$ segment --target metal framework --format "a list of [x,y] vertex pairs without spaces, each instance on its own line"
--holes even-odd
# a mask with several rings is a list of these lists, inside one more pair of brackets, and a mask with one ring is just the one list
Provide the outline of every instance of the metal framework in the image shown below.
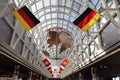
[[[10,45],[14,50],[20,41],[21,42],[23,43],[23,47],[21,52],[20,55],[26,59],[37,68],[44,74],[49,77],[51,77],[50,73],[49,73],[45,67],[42,62],[42,59],[45,58],[45,57],[42,52],[43,48],[41,47],[46,46],[47,46],[46,42],[47,32],[48,29],[56,27],[60,27],[63,28],[70,33],[71,33],[74,40],[74,48],[70,55],[69,54],[68,58],[70,61],[70,63],[61,74],[61,76],[62,78],[77,71],[81,68],[85,66],[99,57],[103,55],[105,55],[105,53],[101,54],[101,52],[103,52],[102,48],[104,45],[101,38],[101,32],[106,28],[108,24],[112,23],[116,28],[116,29],[120,30],[120,2],[117,0],[11,0],[13,1],[8,1],[8,3],[0,3],[0,8],[4,9],[1,11],[0,12],[0,18],[3,17],[4,21],[8,24],[13,31],[13,33],[11,37]],[[40,21],[41,23],[38,25],[33,29],[28,32],[24,31],[24,30],[17,21],[13,24],[8,18],[8,17],[4,15],[4,13],[8,8],[10,5],[10,8],[13,8],[12,3],[16,3],[15,4],[14,8],[19,8],[24,5],[27,5],[29,8],[33,13]],[[100,13],[101,15],[101,19],[87,32],[83,32],[79,29],[72,23],[88,6],[94,9]],[[51,63],[54,62],[58,64],[51,64],[54,66],[61,66],[59,65],[61,61],[62,60],[56,61],[50,59]],[[55,49],[49,51],[51,51],[52,54],[54,50]],[[115,5],[115,6],[113,5],[114,3]],[[66,55],[61,55],[64,56]],[[112,13],[111,11],[112,9]]]

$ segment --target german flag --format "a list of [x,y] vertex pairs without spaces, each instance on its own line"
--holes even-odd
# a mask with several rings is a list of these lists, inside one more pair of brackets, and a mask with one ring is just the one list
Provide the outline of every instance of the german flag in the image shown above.
[[78,26],[78,27],[84,31],[86,31],[97,21],[100,17],[100,15],[95,11],[88,7],[75,21],[73,23]]
[[61,65],[59,69],[59,73],[63,72],[64,68],[62,65]]
[[69,64],[69,60],[68,59],[64,59],[61,64],[61,65],[65,67],[66,66]]
[[25,6],[23,6],[23,7],[13,12],[13,14],[18,20],[25,29],[26,30],[28,31],[29,30],[39,23],[41,22],[31,13],[31,11]]
[[50,67],[48,67],[48,70],[51,74],[52,72],[52,68]]
[[47,67],[51,65],[51,64],[46,57],[44,60],[41,61],[45,64],[46,68]]

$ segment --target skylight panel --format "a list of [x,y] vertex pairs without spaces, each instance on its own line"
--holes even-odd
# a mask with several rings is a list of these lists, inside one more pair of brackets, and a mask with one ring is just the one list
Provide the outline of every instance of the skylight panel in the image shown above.
[[51,5],[57,5],[57,1],[59,0],[51,0]]
[[44,0],[44,6],[50,6],[50,0]]
[[69,18],[69,16],[65,14],[64,17],[64,19],[68,20]]
[[32,5],[31,8],[33,13],[36,12],[36,9],[35,5]]
[[66,6],[70,8],[72,7],[72,2],[74,1],[70,0],[66,0]]
[[63,5],[64,6],[65,5],[65,1],[67,0],[59,0],[59,5]]
[[42,1],[40,1],[36,3],[37,9],[39,9],[43,8],[43,6]]
[[73,5],[73,9],[77,11],[79,10],[80,5],[78,3],[74,2]]
[[50,19],[51,17],[50,13],[49,15],[48,13],[46,16],[46,19]]
[[57,13],[52,13],[52,18],[57,18]]

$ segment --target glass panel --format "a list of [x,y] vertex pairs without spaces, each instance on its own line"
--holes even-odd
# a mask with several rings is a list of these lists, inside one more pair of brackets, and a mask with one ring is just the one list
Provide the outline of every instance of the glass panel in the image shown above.
[[31,6],[32,11],[33,13],[36,12],[36,8],[34,4],[33,6]]
[[90,0],[90,2],[94,5],[99,1],[97,0]]
[[50,6],[50,0],[44,0],[44,6]]
[[14,0],[15,4],[18,6],[19,5],[17,0]]
[[45,23],[41,26],[43,27],[47,24]]
[[53,8],[50,10],[55,11],[57,10],[57,8]]
[[53,24],[53,27],[57,27],[57,24]]
[[22,0],[19,0],[20,3]]
[[70,8],[71,8],[72,4],[73,1],[71,0],[67,0],[66,2],[66,6]]
[[68,27],[63,25],[63,28],[66,29],[68,29],[66,28]]
[[50,12],[50,9],[46,9],[46,13]]
[[64,15],[64,19],[68,20],[69,18],[69,16],[68,15]]
[[49,28],[51,28],[51,25],[46,26]]
[[45,16],[43,16],[39,19],[42,21],[46,20],[45,19]]
[[70,11],[71,10],[65,9],[65,13],[67,13],[67,15]]
[[83,3],[87,2],[87,0],[82,0]]
[[67,23],[68,22],[64,21],[63,24],[67,25]]
[[58,23],[62,24],[62,21],[60,20],[58,20]]
[[55,20],[53,20],[52,23],[57,23],[57,21]]
[[78,3],[74,2],[73,7],[74,10],[78,11],[80,6]]
[[63,14],[58,13],[58,18],[63,18]]
[[51,5],[57,5],[57,1],[59,0],[51,0]]
[[52,18],[56,18],[57,17],[57,13],[52,13]]
[[51,17],[50,13],[49,15],[48,13],[46,16],[46,19],[50,19]]
[[74,20],[74,18],[72,17],[70,17],[70,22],[73,22]]
[[51,24],[51,21],[46,22],[49,24]]
[[78,15],[73,12],[71,12],[72,17],[76,18],[77,16]]
[[42,11],[37,15],[42,16],[44,13],[44,11]]
[[68,31],[71,32],[72,31],[71,28],[68,27]]
[[59,5],[65,5],[65,0],[59,0]]
[[42,1],[40,1],[36,3],[37,9],[39,9],[43,8],[43,6]]

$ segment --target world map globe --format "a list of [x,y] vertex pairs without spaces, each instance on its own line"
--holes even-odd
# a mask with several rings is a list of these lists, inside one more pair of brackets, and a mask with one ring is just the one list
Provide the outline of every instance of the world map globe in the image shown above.
[[61,59],[62,59],[68,56],[72,51],[73,47],[73,43],[74,41],[71,35],[69,34],[71,33],[69,33],[62,28],[53,28],[55,29],[51,29],[48,31],[47,44],[48,44],[47,49],[42,51],[46,57],[47,56],[49,58],[58,60]]

